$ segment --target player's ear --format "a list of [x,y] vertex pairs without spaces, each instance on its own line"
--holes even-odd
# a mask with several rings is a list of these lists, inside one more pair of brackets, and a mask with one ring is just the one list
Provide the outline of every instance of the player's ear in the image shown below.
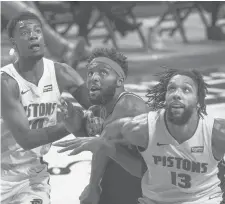
[[13,47],[17,46],[16,45],[15,40],[12,36],[10,39],[11,44],[12,42]]
[[119,87],[123,85],[124,85],[124,79],[122,78],[118,78],[117,81],[117,87]]
[[12,44],[13,49],[16,51],[17,51],[17,47],[15,39],[12,37],[11,36],[10,41]]

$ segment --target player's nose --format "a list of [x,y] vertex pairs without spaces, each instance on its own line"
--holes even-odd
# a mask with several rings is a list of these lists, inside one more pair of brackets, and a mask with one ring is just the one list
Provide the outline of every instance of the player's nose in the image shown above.
[[91,80],[94,81],[99,81],[100,79],[100,75],[96,72],[94,73],[93,74]]
[[31,31],[29,37],[30,40],[37,40],[38,38],[37,34],[36,33]]
[[177,90],[173,93],[173,99],[176,100],[180,100],[181,98],[181,94],[182,94],[180,90],[179,89],[175,89]]

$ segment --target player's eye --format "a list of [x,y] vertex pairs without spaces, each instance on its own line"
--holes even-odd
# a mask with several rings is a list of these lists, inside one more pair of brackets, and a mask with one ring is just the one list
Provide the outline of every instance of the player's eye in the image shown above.
[[102,73],[100,74],[104,76],[107,75],[107,72],[103,70],[99,73]]
[[166,89],[169,91],[173,91],[177,88],[173,86],[170,86]]
[[27,36],[28,34],[28,32],[26,31],[22,31],[21,34],[23,36]]
[[36,29],[36,33],[41,34],[42,32],[42,30],[40,29]]
[[187,87],[186,87],[183,89],[185,93],[187,93],[191,92],[191,89]]

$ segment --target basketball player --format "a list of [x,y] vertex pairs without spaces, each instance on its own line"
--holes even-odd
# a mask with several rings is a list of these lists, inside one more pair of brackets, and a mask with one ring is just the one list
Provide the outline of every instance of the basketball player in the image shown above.
[[[147,112],[147,107],[144,101],[136,95],[125,91],[124,87],[124,83],[127,76],[128,68],[126,57],[114,49],[96,49],[89,60],[87,76],[87,86],[89,90],[89,97],[92,104],[95,105],[101,106],[101,111],[105,113],[105,117],[101,117],[104,121],[103,128],[108,124],[117,119],[125,117],[138,115]],[[136,204],[138,199],[141,195],[141,182],[140,178],[135,177],[135,171],[141,169],[143,163],[137,149],[132,147],[130,150],[127,148],[120,146],[118,149],[118,155],[123,151],[123,157],[120,157],[116,160],[126,164],[125,170],[113,160],[106,156],[105,152],[101,149],[94,154],[92,158],[92,166],[91,170],[90,183],[85,189],[80,197],[81,203],[102,204],[122,204],[127,203],[132,204]],[[73,133],[73,127],[76,122],[73,117],[69,117],[67,120],[71,125],[69,131]],[[66,141],[68,147],[67,150],[71,148],[73,149],[73,140],[69,141]],[[55,145],[60,146],[60,142]],[[67,111],[70,113],[73,111],[69,110]],[[96,132],[92,135],[98,134]],[[99,191],[101,187],[102,192]],[[69,127],[68,123],[66,126]],[[100,113],[99,115],[104,115]]]
[[68,91],[73,95],[84,108],[88,108],[90,104],[87,96],[88,96],[86,85],[80,75],[70,67],[64,64],[56,63],[43,57],[44,55],[44,41],[42,31],[42,24],[38,17],[29,12],[23,12],[11,20],[8,26],[8,35],[14,47],[19,55],[19,60],[14,64],[9,64],[1,69],[1,111],[2,115],[1,128],[1,204],[50,204],[49,196],[50,188],[48,183],[49,179],[49,175],[47,172],[47,166],[42,163],[42,156],[48,152],[51,142],[60,139],[68,134],[63,124],[57,124],[57,104],[60,103],[60,95],[62,91]]
[[[54,30],[46,21],[42,14],[37,7],[36,3],[31,1],[3,1],[5,2],[1,2],[1,16],[8,21],[14,16],[16,16],[20,13],[26,11],[28,11],[35,14],[40,20],[42,24],[42,30],[45,41],[46,46],[47,44],[47,49],[50,53],[53,58],[54,56],[54,59],[58,59],[75,68],[79,61],[89,56],[89,51],[85,49],[86,43],[84,38],[83,37],[79,37],[76,41],[78,42],[75,44],[65,38]],[[11,56],[7,61],[6,59],[1,61],[4,65],[10,63],[10,60],[14,60],[17,54],[18,53],[14,52],[15,56]]]
[[[105,128],[100,138],[91,138],[87,141],[83,140],[77,140],[76,146],[73,155],[85,150],[94,152],[102,147],[105,147],[105,141],[134,145],[138,147],[145,161],[148,168],[142,179],[142,189],[143,197],[139,199],[139,203],[152,204],[217,204],[222,203],[222,193],[220,187],[220,181],[217,175],[218,171],[217,166],[224,156],[225,150],[225,119],[217,118],[207,115],[206,110],[205,99],[207,91],[207,86],[199,72],[195,71],[188,71],[168,70],[160,75],[160,82],[148,91],[149,105],[154,111],[131,118],[125,118],[113,122]],[[107,149],[111,146],[107,144]],[[109,151],[110,155],[114,151]]]

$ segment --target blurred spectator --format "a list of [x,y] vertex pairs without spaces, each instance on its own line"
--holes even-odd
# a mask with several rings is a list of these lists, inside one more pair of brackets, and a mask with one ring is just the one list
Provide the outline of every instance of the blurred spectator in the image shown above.
[[219,12],[221,7],[224,2],[216,1],[210,1],[206,2],[200,2],[205,10],[210,13],[211,17],[211,21],[209,27],[207,29],[207,35],[208,39],[215,40],[225,40],[225,33],[221,30],[223,29],[215,24],[217,23],[219,16]]
[[[92,2],[81,2],[83,1],[79,2],[79,12],[77,16],[77,20],[76,21],[79,27],[79,35],[82,36],[87,36],[88,32],[88,25],[91,18],[92,12],[94,8],[96,8],[106,16],[109,20],[113,22],[116,29],[122,36],[125,36],[127,32],[132,31],[136,29],[141,25],[139,24],[135,24],[131,23],[124,18],[124,17],[117,15],[116,14],[112,12],[112,4],[111,6],[110,2],[102,2],[98,1]],[[76,4],[77,7],[77,2],[70,2]]]
[[5,2],[1,2],[1,14],[4,18],[4,22],[6,20],[10,20],[11,18],[19,13],[24,11],[28,11],[32,12],[38,16],[42,22],[43,26],[43,32],[45,40],[46,45],[51,55],[63,61],[69,65],[75,67],[80,60],[87,58],[89,54],[87,50],[85,49],[86,43],[85,39],[81,37],[77,40],[77,44],[70,42],[66,39],[61,36],[48,25],[42,15],[36,7],[34,3],[32,2],[20,2],[12,1],[14,2],[7,1],[3,1]]

